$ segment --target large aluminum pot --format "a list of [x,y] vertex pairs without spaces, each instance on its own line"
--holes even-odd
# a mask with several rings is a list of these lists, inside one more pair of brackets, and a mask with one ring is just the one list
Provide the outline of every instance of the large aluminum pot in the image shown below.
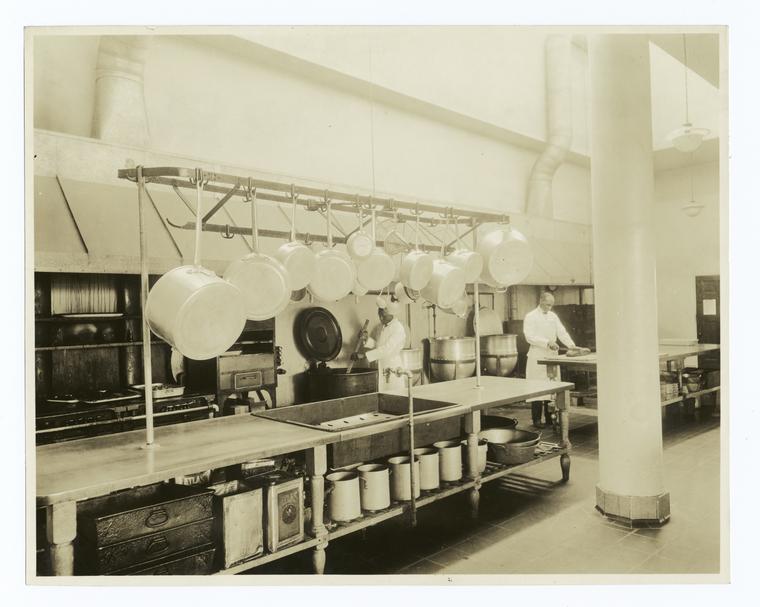
[[353,368],[349,374],[346,368],[338,368],[318,367],[308,372],[309,395],[313,402],[369,393],[378,392],[378,370],[367,368]]
[[493,230],[480,239],[477,249],[482,256],[484,261],[483,270],[481,274],[481,281],[491,286],[499,288],[520,283],[527,277],[533,267],[533,254],[532,249],[525,236],[515,229],[508,226],[504,226]]
[[423,297],[428,301],[442,308],[450,308],[457,300],[461,299],[465,286],[465,273],[463,269],[444,260],[436,259],[433,264],[433,273],[428,283],[421,291]]
[[[411,481],[410,476],[411,472],[409,456],[395,456],[388,459],[391,473],[391,496],[394,501],[411,501]],[[420,484],[419,459],[415,455],[414,462],[415,469],[414,498],[420,497]]]
[[446,257],[446,261],[460,268],[464,271],[466,284],[475,283],[479,278],[483,269],[483,258],[481,254],[475,251],[471,251],[466,249],[457,249]]
[[327,225],[327,248],[320,250],[316,255],[316,263],[313,275],[308,286],[312,294],[319,300],[327,302],[336,302],[350,294],[356,283],[356,267],[350,256],[344,250],[333,249],[332,231],[331,206],[328,202],[326,215]]
[[350,294],[356,282],[356,270],[354,262],[345,251],[329,248],[325,248],[317,253],[314,273],[309,284],[309,289],[316,299],[326,302],[336,302]]
[[476,360],[475,339],[471,337],[438,337],[430,340],[430,366],[433,381],[448,381],[473,376],[475,372]]
[[517,341],[517,336],[513,334],[503,334],[501,335],[491,335],[481,337],[480,349],[481,355],[481,363],[486,373],[490,375],[506,377],[512,373],[517,363],[518,358]]
[[328,510],[329,518],[335,522],[346,522],[354,520],[361,516],[360,495],[359,478],[357,472],[352,470],[335,472],[327,475],[326,479],[329,483],[327,491],[328,495]]
[[513,465],[525,463],[532,460],[534,456],[535,449],[540,439],[540,434],[523,430],[500,428],[481,431],[479,437],[488,441],[488,459],[503,464]]
[[396,270],[393,259],[380,248],[375,248],[367,257],[356,263],[357,280],[360,285],[371,291],[379,291],[387,287],[394,277]]
[[270,319],[275,317],[286,308],[290,301],[292,289],[287,268],[276,259],[267,255],[254,252],[247,255],[230,263],[223,275],[224,279],[239,288],[244,296],[247,319],[258,321]]
[[410,289],[418,291],[424,288],[430,280],[433,274],[433,259],[431,255],[423,251],[417,250],[412,250],[403,257],[400,268],[400,282]]
[[160,277],[148,294],[146,312],[151,330],[186,357],[195,360],[206,360],[216,357],[230,348],[239,337],[245,325],[246,319],[244,297],[240,289],[217,276],[213,271],[194,265],[176,267]]
[[385,464],[365,464],[358,467],[358,471],[360,476],[360,498],[362,510],[371,512],[385,509],[390,506],[390,492],[389,469]]
[[400,354],[403,368],[412,372],[412,385],[419,385],[421,382],[424,363],[423,348],[405,348],[407,349],[402,349]]
[[280,246],[275,254],[275,258],[286,268],[289,276],[291,289],[295,291],[305,288],[310,281],[315,269],[316,262],[314,252],[306,245],[296,240],[296,212],[297,204],[296,197],[293,195],[293,201],[291,221],[291,241]]

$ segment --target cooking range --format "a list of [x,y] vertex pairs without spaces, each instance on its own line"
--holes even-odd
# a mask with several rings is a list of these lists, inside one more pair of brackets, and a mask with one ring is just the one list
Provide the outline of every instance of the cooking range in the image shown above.
[[[45,444],[145,428],[145,407],[143,395],[134,391],[97,390],[78,394],[52,395],[37,405],[36,422],[36,445]],[[155,426],[205,419],[213,416],[217,409],[213,394],[184,394],[176,397],[153,399],[154,421]]]

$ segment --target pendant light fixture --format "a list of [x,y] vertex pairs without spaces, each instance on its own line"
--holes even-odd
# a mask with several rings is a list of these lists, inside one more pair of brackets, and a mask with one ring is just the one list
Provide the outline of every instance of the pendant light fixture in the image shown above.
[[682,206],[682,211],[689,217],[695,217],[700,214],[700,213],[704,207],[704,204],[696,202],[694,196],[693,162],[693,153],[692,156],[692,162],[689,167],[690,183],[690,195],[691,193],[690,201]]
[[686,45],[686,34],[682,34],[683,52],[684,76],[685,102],[685,121],[683,125],[669,134],[668,139],[676,149],[682,152],[689,153],[694,151],[699,148],[704,138],[710,133],[709,129],[694,127],[689,120],[688,76],[688,65]]

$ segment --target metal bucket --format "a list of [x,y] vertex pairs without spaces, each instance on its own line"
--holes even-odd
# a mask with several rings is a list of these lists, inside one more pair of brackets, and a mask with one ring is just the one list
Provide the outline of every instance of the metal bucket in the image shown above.
[[420,348],[408,348],[401,351],[402,367],[412,372],[412,385],[418,385],[422,383],[423,363],[423,350]]
[[338,368],[332,369],[325,367],[319,367],[308,371],[310,400],[314,402],[374,392],[378,392],[378,373],[377,369],[355,368],[348,374],[346,368]]
[[488,375],[506,377],[512,373],[517,363],[518,358],[517,341],[517,335],[511,334],[505,334],[501,335],[494,335],[482,336],[480,346],[481,361],[483,368]]
[[471,337],[440,337],[430,340],[430,366],[433,381],[447,381],[469,377],[475,375],[476,359],[475,339]]

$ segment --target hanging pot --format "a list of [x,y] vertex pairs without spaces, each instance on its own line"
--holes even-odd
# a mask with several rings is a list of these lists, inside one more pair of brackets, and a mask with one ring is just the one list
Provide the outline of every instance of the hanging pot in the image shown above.
[[374,237],[364,231],[362,207],[359,205],[359,226],[357,230],[350,234],[346,241],[346,248],[349,255],[356,261],[367,259],[371,254],[375,247]]
[[[464,272],[465,278],[465,282],[468,284],[478,281],[483,269],[483,258],[480,253],[466,249],[463,245],[460,238],[458,220],[455,224],[455,230],[457,245],[457,249],[455,250],[446,257],[446,261],[457,267],[461,268]],[[446,222],[448,227],[448,215]]]
[[533,265],[533,250],[524,235],[510,226],[501,226],[488,233],[480,239],[477,250],[483,257],[484,264],[481,276],[481,281],[491,286],[499,288],[520,283],[529,275]]
[[224,274],[225,280],[238,287],[244,295],[247,319],[259,321],[273,318],[285,309],[290,301],[293,290],[291,286],[288,272],[283,264],[273,257],[259,253],[258,231],[256,211],[256,195],[255,190],[250,202],[251,213],[253,252],[240,259],[233,261],[227,268]]
[[400,281],[408,288],[418,291],[424,288],[431,279],[433,272],[433,259],[431,255],[423,251],[419,251],[419,214],[416,218],[415,249],[409,252],[403,257],[400,268]]
[[372,235],[373,247],[371,253],[364,259],[358,262],[356,268],[358,282],[367,289],[373,291],[378,291],[383,289],[388,286],[393,279],[396,270],[395,265],[391,257],[382,249],[374,246],[376,237],[375,210],[372,208]]
[[206,360],[216,357],[230,348],[239,337],[246,323],[244,296],[240,289],[219,277],[212,271],[201,266],[202,178],[197,174],[197,193],[194,264],[175,268],[162,276],[155,284],[148,294],[145,312],[151,330],[186,357],[195,360]]
[[454,302],[460,299],[465,287],[465,278],[464,271],[460,268],[451,264],[444,260],[440,259],[435,259],[433,266],[433,273],[428,283],[421,291],[423,297],[427,300],[443,308],[450,308]]
[[289,276],[291,289],[295,291],[305,288],[313,275],[316,263],[314,252],[306,245],[296,240],[296,219],[297,197],[291,189],[292,206],[290,242],[281,245],[275,254],[275,258],[286,268]]
[[327,247],[316,254],[316,264],[314,273],[309,284],[309,289],[316,299],[327,302],[336,302],[350,294],[356,281],[356,269],[353,261],[347,253],[333,248],[331,214],[331,203],[327,200],[327,237],[328,243]]

